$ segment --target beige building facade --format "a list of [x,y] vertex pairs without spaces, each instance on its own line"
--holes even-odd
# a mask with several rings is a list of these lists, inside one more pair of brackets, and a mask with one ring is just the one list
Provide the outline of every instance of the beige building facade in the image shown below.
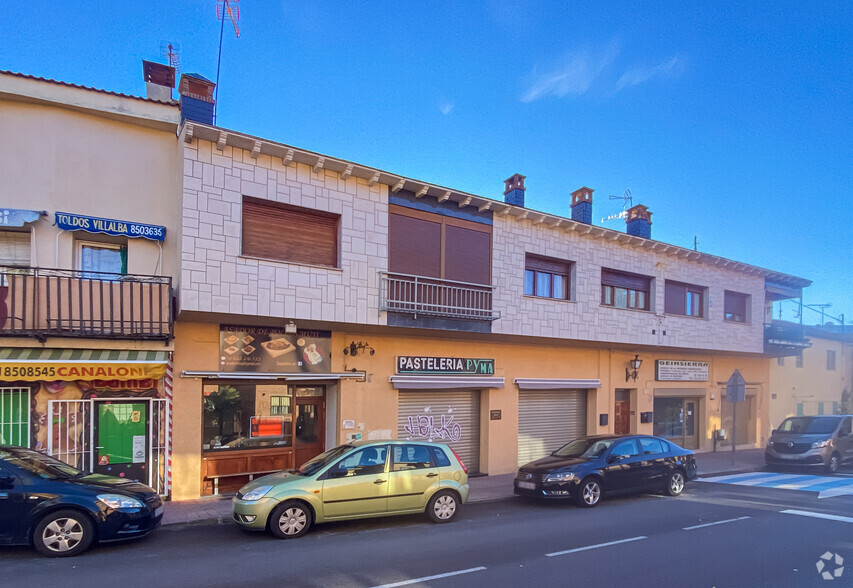
[[175,227],[180,207],[175,198],[181,182],[176,133],[180,119],[179,105],[0,71],[0,214],[0,324],[0,442],[32,447],[83,468],[143,481],[168,494],[169,428],[169,395],[167,369],[172,343],[172,280],[179,272]]
[[850,414],[853,410],[853,402],[849,397],[853,390],[853,336],[849,333],[843,333],[839,327],[831,327],[790,325],[790,327],[802,329],[811,344],[797,355],[777,358],[770,363],[770,384],[771,396],[770,425],[775,428],[788,416],[832,414]]

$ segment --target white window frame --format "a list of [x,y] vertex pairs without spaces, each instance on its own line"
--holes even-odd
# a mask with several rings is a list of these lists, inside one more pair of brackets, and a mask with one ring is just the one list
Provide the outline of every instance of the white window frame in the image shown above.
[[85,270],[82,266],[83,251],[84,247],[114,250],[120,252],[122,248],[128,249],[127,243],[118,243],[88,240],[83,240],[77,239],[75,242],[76,266],[79,271],[85,271],[93,275],[101,275],[105,273],[113,273],[121,275],[128,275],[120,272],[106,272],[103,270]]

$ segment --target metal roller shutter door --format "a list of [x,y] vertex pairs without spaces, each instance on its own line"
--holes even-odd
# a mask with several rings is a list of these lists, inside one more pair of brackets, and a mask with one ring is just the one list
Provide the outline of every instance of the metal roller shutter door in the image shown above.
[[545,391],[519,391],[519,402],[518,466],[546,456],[572,439],[586,435],[587,412],[586,407],[587,390],[549,390]]
[[406,391],[400,390],[398,398],[398,439],[407,439],[430,440],[448,445],[457,453],[471,473],[479,473],[480,441],[480,391]]

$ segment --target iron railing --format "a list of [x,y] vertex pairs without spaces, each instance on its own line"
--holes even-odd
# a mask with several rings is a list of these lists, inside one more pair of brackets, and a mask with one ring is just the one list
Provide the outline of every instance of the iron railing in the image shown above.
[[492,309],[493,286],[439,279],[420,276],[385,272],[380,272],[380,310],[385,311],[411,314],[415,316],[422,315],[470,320],[483,320],[492,321],[500,318],[500,312]]
[[171,277],[165,276],[128,275],[100,272],[6,266],[0,266],[0,336],[22,336],[97,337],[169,340],[173,333]]
[[764,328],[764,344],[765,352],[775,356],[796,355],[804,349],[812,346],[809,340],[805,335],[804,329],[802,325],[796,325],[769,323],[765,323]]

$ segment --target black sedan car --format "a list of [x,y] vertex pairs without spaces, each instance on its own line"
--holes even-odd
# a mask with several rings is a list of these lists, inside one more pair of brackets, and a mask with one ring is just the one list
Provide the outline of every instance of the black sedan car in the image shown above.
[[41,554],[51,557],[64,557],[77,555],[85,550],[96,540],[107,542],[143,536],[157,527],[162,519],[163,501],[152,488],[137,482],[115,477],[88,473],[35,451],[18,447],[0,446],[0,545],[32,544]]
[[672,496],[681,494],[687,480],[696,478],[697,469],[693,452],[660,438],[642,435],[602,435],[582,438],[572,441],[546,457],[521,466],[514,480],[514,494],[535,498],[572,498],[582,507],[595,507],[604,495],[643,491],[662,491]]

